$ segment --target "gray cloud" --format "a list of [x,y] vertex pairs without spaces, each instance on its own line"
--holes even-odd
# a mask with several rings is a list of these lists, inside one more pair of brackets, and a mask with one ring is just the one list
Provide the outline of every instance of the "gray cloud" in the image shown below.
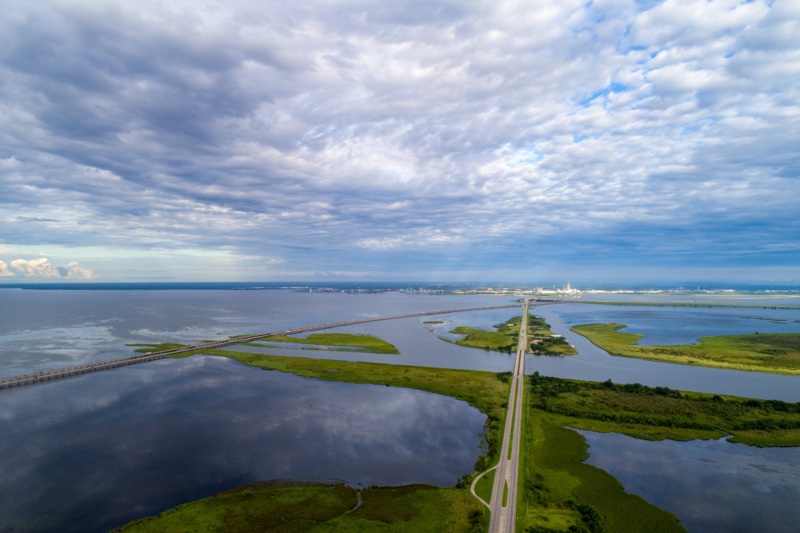
[[[666,1],[646,9],[627,1],[520,4],[485,2],[403,2],[379,7],[357,1],[295,5],[255,2],[140,4],[117,2],[9,2],[0,33],[0,214],[6,244],[105,248],[115,255],[183,250],[224,255],[244,277],[288,276],[325,270],[395,276],[399,260],[418,271],[441,265],[475,270],[513,267],[519,249],[554,269],[575,258],[600,264],[627,252],[632,265],[647,266],[654,258],[752,269],[757,261],[741,257],[760,251],[761,266],[796,266],[798,175],[800,171],[800,77],[795,39],[800,14],[791,2],[742,2],[723,0],[700,4]],[[108,271],[125,272],[120,262]]]

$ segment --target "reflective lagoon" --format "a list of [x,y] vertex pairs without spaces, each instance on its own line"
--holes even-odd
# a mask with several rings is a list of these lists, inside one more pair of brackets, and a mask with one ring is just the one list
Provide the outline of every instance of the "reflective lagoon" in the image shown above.
[[225,358],[193,357],[185,359],[160,361],[42,385],[0,391],[0,531],[103,532],[134,519],[156,514],[167,508],[251,482],[263,480],[342,480],[352,485],[399,485],[421,483],[451,487],[463,474],[470,473],[480,453],[481,433],[486,416],[462,401],[414,390],[318,381],[244,366]]
[[797,504],[800,493],[800,455],[795,448],[774,448],[762,449],[728,442],[724,440],[680,442],[668,440],[651,442],[611,433],[599,433],[580,430],[590,446],[588,463],[607,471],[621,482],[627,491],[637,494],[654,504],[675,514],[689,532],[721,533],[756,532],[795,533],[800,523],[800,508]]

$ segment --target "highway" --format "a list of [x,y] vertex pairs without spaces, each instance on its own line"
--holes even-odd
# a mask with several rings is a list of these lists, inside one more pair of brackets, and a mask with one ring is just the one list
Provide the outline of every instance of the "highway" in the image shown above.
[[507,414],[499,463],[495,469],[495,477],[490,505],[491,517],[489,533],[511,533],[515,531],[516,510],[521,439],[524,429],[522,425],[524,406],[523,396],[524,390],[524,367],[525,355],[528,347],[527,328],[529,302],[526,298],[524,303],[517,350],[510,386]]
[[473,311],[509,308],[518,308],[517,304],[507,305],[465,308],[423,312],[348,320],[340,322],[322,324],[264,333],[233,337],[223,340],[137,355],[117,358],[109,360],[48,370],[0,379],[0,389],[16,387],[60,379],[68,377],[163,359],[172,356],[203,350],[219,348],[231,345],[250,342],[278,335],[291,335],[357,324],[412,317],[444,314]]

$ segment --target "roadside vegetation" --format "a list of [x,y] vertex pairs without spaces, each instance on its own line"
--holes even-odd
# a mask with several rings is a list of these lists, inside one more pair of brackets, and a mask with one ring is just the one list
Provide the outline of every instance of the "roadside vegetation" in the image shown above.
[[440,489],[428,486],[378,487],[359,490],[343,485],[325,485],[294,483],[280,484],[264,483],[245,486],[208,498],[179,506],[158,516],[133,522],[117,531],[128,533],[156,533],[195,531],[224,531],[230,533],[270,532],[277,533],[381,531],[403,533],[429,532],[478,533],[486,529],[483,506],[466,491],[457,489]]
[[270,347],[270,342],[290,343],[310,345],[341,347],[358,348],[366,352],[384,354],[398,354],[399,352],[395,346],[377,337],[370,335],[362,335],[346,333],[316,333],[303,338],[288,336],[272,336],[264,339],[264,343],[259,342],[251,343],[246,343],[249,345]]
[[529,415],[527,419],[525,501],[527,523],[524,530],[528,533],[547,533],[569,531],[610,532],[676,532],[685,531],[674,516],[625,491],[617,480],[604,471],[582,462],[588,455],[585,439],[572,428],[603,432],[614,432],[649,440],[671,439],[676,440],[715,439],[730,435],[729,440],[757,446],[800,446],[800,404],[675,391],[665,387],[648,387],[638,384],[615,384],[609,380],[602,383],[579,381],[540,376],[536,372],[529,380]]
[[627,326],[617,323],[577,325],[571,330],[584,336],[594,344],[612,355],[656,360],[665,362],[733,369],[791,374],[796,375],[800,374],[800,333],[773,334],[758,333],[743,335],[701,337],[698,344],[690,344],[666,346],[643,346],[635,344],[644,335],[633,333],[619,332]]
[[[496,331],[490,331],[461,326],[455,328],[450,333],[465,335],[465,337],[457,341],[456,344],[468,347],[514,353],[517,347],[520,326],[522,317],[515,317],[505,322],[494,326]],[[575,355],[578,351],[573,347],[560,335],[555,335],[543,318],[529,315],[528,320],[528,336],[530,343],[529,349],[531,353],[538,355]]]
[[570,427],[602,432],[614,432],[649,440],[669,439],[683,441],[698,439],[717,439],[730,435],[729,441],[762,447],[783,446],[800,446],[800,403],[791,403],[774,400],[759,400],[691,392],[682,392],[663,387],[649,387],[639,384],[615,384],[609,380],[602,383],[577,381],[534,375],[530,377],[532,386],[530,397],[531,405],[535,410],[562,417]]

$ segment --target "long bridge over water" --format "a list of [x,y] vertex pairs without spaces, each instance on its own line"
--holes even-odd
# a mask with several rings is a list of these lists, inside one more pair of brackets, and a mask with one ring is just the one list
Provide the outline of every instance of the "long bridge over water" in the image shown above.
[[357,319],[263,333],[233,337],[223,340],[136,355],[42,371],[0,379],[0,389],[15,387],[56,380],[69,377],[163,359],[171,356],[254,341],[278,335],[292,335],[364,323],[413,317],[475,311],[509,308],[519,308],[517,304],[509,305],[478,307],[420,312],[414,313]]

